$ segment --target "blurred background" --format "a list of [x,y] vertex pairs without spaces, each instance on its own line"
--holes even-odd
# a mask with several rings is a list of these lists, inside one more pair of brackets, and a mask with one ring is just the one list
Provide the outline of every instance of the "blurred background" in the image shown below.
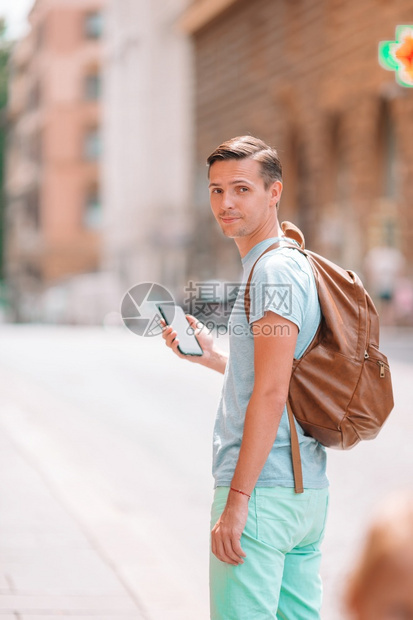
[[159,338],[138,338],[121,326],[120,309],[123,294],[140,282],[159,282],[183,303],[188,282],[203,283],[207,302],[216,301],[226,283],[238,283],[242,270],[234,241],[223,238],[210,212],[205,159],[218,144],[233,136],[250,133],[277,147],[284,167],[284,189],[279,219],[293,221],[305,232],[306,246],[359,273],[377,303],[383,327],[382,348],[389,353],[395,386],[396,408],[380,438],[348,454],[329,453],[332,500],[323,564],[326,595],[323,619],[342,620],[341,589],[374,503],[390,490],[413,485],[411,380],[413,372],[413,88],[404,88],[378,62],[378,42],[394,40],[397,25],[413,23],[412,0],[12,0],[0,0],[0,503],[0,613],[5,620],[88,619],[205,620],[208,616],[208,512],[213,489],[210,468],[211,433],[223,377],[171,356]]
[[394,39],[397,24],[413,22],[409,0],[317,1],[230,0],[149,2],[97,0],[15,1],[4,12],[1,57],[2,240],[1,255],[1,305],[3,321],[101,324],[108,313],[117,312],[122,294],[138,281],[156,281],[170,288],[179,300],[187,280],[237,280],[240,274],[238,253],[231,240],[223,238],[209,211],[205,160],[214,147],[230,137],[251,132],[278,148],[286,174],[280,217],[295,222],[305,233],[307,246],[358,272],[375,297],[391,307],[384,320],[394,324],[413,324],[413,269],[412,152],[413,90],[397,85],[394,75],[378,65],[378,41]]

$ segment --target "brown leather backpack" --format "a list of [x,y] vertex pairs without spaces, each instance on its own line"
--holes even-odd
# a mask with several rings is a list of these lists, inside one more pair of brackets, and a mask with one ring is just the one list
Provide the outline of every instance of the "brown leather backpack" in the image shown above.
[[250,313],[250,284],[255,266],[263,255],[277,247],[290,247],[305,255],[314,272],[322,316],[318,331],[302,357],[294,360],[287,404],[291,434],[292,456],[296,493],[303,492],[302,472],[298,438],[294,422],[294,417],[306,433],[318,440],[323,446],[341,449],[353,448],[360,440],[375,438],[394,406],[390,370],[386,356],[379,351],[379,318],[376,308],[357,275],[304,248],[304,236],[294,224],[284,221],[281,225],[285,237],[298,241],[300,246],[284,241],[273,244],[254,263],[247,282],[244,299],[245,310],[248,322]]

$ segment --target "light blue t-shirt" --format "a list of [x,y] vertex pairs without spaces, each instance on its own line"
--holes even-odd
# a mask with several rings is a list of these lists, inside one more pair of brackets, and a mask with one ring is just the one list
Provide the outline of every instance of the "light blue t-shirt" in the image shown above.
[[[225,372],[223,388],[214,429],[213,444],[213,474],[216,486],[230,486],[238,459],[246,411],[254,387],[254,337],[244,312],[244,298],[245,286],[253,264],[266,248],[280,239],[274,237],[262,241],[253,247],[242,260],[244,271],[243,280],[228,323],[229,341],[229,357]],[[321,315],[316,286],[311,267],[304,255],[294,249],[281,247],[267,253],[256,265],[250,287],[250,324],[260,319],[267,310],[283,316],[297,325],[299,330],[295,352],[295,358],[301,357],[317,331]],[[294,487],[288,415],[285,407],[274,444],[256,484],[260,487],[271,486]],[[304,488],[325,488],[329,484],[326,475],[326,449],[316,440],[304,434],[303,429],[296,423],[301,452]],[[277,381],[277,359],[273,363],[274,381]]]

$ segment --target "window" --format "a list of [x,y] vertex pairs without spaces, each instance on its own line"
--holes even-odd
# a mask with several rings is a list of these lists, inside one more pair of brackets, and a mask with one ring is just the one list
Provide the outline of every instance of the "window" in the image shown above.
[[92,128],[87,131],[84,138],[84,156],[86,160],[91,161],[95,161],[100,159],[101,153],[101,137],[99,128]]
[[37,109],[39,107],[41,100],[41,87],[39,82],[35,82],[29,90],[27,98],[27,110],[29,111]]
[[374,220],[376,236],[374,243],[379,246],[384,245],[392,247],[397,247],[399,243],[400,232],[398,220],[398,210],[397,206],[400,194],[401,174],[400,167],[401,163],[394,116],[395,111],[391,100],[385,99],[380,102],[378,113],[377,136],[377,165],[375,194],[378,199],[377,207],[374,214]]
[[25,147],[25,151],[27,158],[31,160],[33,163],[37,164],[41,163],[42,159],[42,136],[40,132],[36,132],[28,136],[27,137],[23,146]]
[[86,14],[84,25],[85,32],[85,36],[90,39],[97,39],[101,38],[103,30],[103,16],[101,12],[93,12]]
[[95,101],[100,99],[101,91],[101,75],[97,72],[93,72],[86,75],[84,85],[84,93],[85,99],[91,101]]
[[27,220],[36,230],[40,227],[40,212],[39,189],[37,188],[33,188],[26,194],[25,199],[25,204]]
[[328,160],[329,172],[326,176],[326,196],[327,202],[331,204],[344,206],[349,203],[350,179],[350,170],[348,160],[348,153],[349,149],[346,130],[345,118],[334,115],[327,120],[328,135],[329,137],[327,154]]
[[384,103],[381,108],[380,121],[380,129],[381,155],[382,159],[381,168],[381,177],[382,193],[383,197],[393,200],[397,198],[398,188],[398,176],[399,170],[398,153],[395,130],[393,121],[388,104]]
[[[290,196],[288,202],[291,206],[293,210],[292,216],[293,220],[303,231],[305,235],[310,235],[311,222],[314,218],[308,196],[309,171],[301,133],[297,127],[293,127],[290,131],[288,140],[289,144],[289,173],[291,181],[286,193],[286,197]],[[281,204],[287,204],[287,199],[286,201]]]
[[89,190],[86,196],[84,212],[83,217],[83,221],[86,228],[94,230],[100,229],[102,222],[102,215],[101,200],[99,191],[98,187],[94,187]]
[[39,50],[44,46],[45,36],[45,26],[43,22],[41,25],[40,23],[37,29],[37,34],[36,39],[37,49]]

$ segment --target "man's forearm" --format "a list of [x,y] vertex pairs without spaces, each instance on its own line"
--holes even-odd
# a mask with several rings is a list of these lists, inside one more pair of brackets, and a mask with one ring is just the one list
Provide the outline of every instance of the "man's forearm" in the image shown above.
[[211,369],[224,374],[225,372],[226,365],[228,361],[228,353],[221,350],[215,349],[207,354],[207,355],[198,357],[198,363]]
[[258,478],[264,466],[275,440],[285,404],[285,399],[282,395],[272,393],[264,395],[253,392],[247,408],[242,441],[238,460],[231,485],[249,494],[253,491]]

